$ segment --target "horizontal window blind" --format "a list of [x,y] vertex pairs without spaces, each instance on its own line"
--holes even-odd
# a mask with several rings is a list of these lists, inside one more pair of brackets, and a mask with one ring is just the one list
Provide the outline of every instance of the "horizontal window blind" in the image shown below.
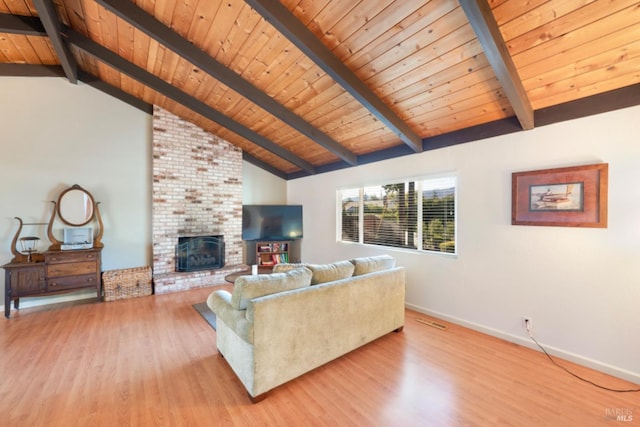
[[448,177],[395,182],[387,184],[340,190],[338,196],[341,211],[339,229],[339,235],[342,241],[357,242],[367,244],[423,250],[455,253],[455,220],[456,178]]
[[415,237],[417,214],[417,206],[415,202],[414,182],[401,182],[390,184],[364,188],[363,196],[364,200],[364,212],[363,243],[397,247],[416,248]]
[[341,203],[341,239],[344,241],[359,242],[359,236],[360,190],[356,188],[341,191],[340,197]]
[[423,222],[422,243],[424,250],[455,253],[455,211],[456,189],[456,181],[455,177],[442,177],[444,178],[422,180],[422,202]]

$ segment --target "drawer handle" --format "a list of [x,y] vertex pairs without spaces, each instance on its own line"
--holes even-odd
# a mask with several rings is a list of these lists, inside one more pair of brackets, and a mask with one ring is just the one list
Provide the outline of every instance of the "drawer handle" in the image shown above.
[[94,255],[92,254],[87,254],[86,258],[87,257],[89,259],[93,259],[94,257]]
[[49,284],[53,287],[57,286],[57,283],[55,282],[53,282]]

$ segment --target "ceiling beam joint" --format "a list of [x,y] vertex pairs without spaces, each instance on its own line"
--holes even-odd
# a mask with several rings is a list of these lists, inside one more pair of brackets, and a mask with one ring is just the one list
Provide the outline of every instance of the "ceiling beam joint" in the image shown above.
[[63,69],[68,80],[73,84],[77,84],[78,80],[77,64],[71,52],[62,38],[60,33],[61,25],[60,21],[57,15],[51,0],[33,0],[33,3],[38,13],[40,19],[57,55]]
[[460,0],[460,4],[468,19],[478,39],[493,70],[502,86],[506,96],[510,103],[523,129],[529,130],[534,128],[534,112],[523,85],[490,7],[486,0]]

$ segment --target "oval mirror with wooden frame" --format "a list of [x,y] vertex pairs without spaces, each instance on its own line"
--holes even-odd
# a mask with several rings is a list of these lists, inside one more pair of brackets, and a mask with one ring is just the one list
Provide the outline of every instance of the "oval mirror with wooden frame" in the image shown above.
[[98,222],[97,227],[98,231],[93,240],[93,248],[103,248],[101,240],[104,231],[103,224],[98,206],[100,202],[95,202],[93,196],[87,190],[76,184],[64,190],[59,196],[57,201],[50,201],[54,206],[47,230],[47,234],[51,244],[48,250],[61,250],[63,242],[57,239],[54,234],[54,222],[57,213],[61,221],[70,226],[74,227],[78,227],[86,225],[95,220]]
[[82,226],[87,224],[93,220],[95,209],[94,199],[90,193],[78,185],[74,185],[61,193],[59,197],[57,206],[59,218],[68,225],[75,226]]

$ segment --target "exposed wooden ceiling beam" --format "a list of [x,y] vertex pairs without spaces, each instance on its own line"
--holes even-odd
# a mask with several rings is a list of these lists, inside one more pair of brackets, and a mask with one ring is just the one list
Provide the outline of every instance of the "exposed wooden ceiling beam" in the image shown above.
[[422,152],[422,139],[412,131],[410,127],[402,120],[363,82],[346,66],[302,23],[285,7],[279,1],[263,0],[244,0],[249,5],[261,15],[336,81],[376,117],[397,135],[415,152]]
[[77,75],[77,64],[72,54],[60,35],[61,24],[55,10],[51,0],[33,0],[33,3],[36,8],[40,19],[57,55],[67,78],[71,83],[76,84],[78,80]]
[[486,0],[460,0],[460,4],[468,19],[484,51],[487,58],[503,88],[508,99],[523,129],[529,130],[534,128],[534,115],[532,107],[525,90],[492,12]]
[[18,34],[30,36],[46,36],[47,34],[43,25],[39,18],[16,15],[6,14],[0,13],[0,33],[5,33]]
[[115,14],[171,50],[265,110],[348,163],[355,166],[357,162],[357,156],[324,133],[307,122],[237,74],[210,56],[190,42],[128,0],[96,0],[96,2]]
[[241,124],[227,117],[203,102],[183,92],[161,79],[129,62],[121,57],[70,28],[64,27],[62,32],[68,42],[117,70],[144,84],[150,88],[184,106],[232,131],[265,149],[312,174],[316,173],[316,167]]
[[537,127],[585,117],[592,115],[608,112],[640,105],[640,83],[628,86],[583,98],[543,108],[535,111],[536,123]]
[[0,66],[0,76],[29,77],[65,77],[64,71],[63,71],[61,66],[57,65],[40,65],[24,64],[2,63]]

